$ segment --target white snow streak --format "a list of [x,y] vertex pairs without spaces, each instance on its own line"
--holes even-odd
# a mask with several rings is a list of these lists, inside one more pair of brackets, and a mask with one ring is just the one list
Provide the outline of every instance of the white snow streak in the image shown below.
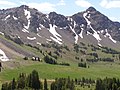
[[[74,25],[73,29],[70,25],[70,28],[75,35],[74,39],[75,37],[75,44],[77,44],[78,40],[78,36],[74,29],[76,25],[76,22],[74,20]],[[71,19],[70,17],[71,21],[73,21],[72,18]]]
[[98,41],[98,46],[103,46],[99,43]]
[[30,19],[31,18],[30,11],[29,11],[25,9],[24,8],[24,12],[27,19]]
[[50,38],[56,42],[61,45],[62,43],[58,40],[55,38],[50,36]]
[[82,39],[83,38],[83,34],[82,36],[83,33],[83,30],[85,29],[81,28],[81,31],[79,35]]
[[107,34],[103,36],[105,37],[109,37],[109,38],[113,43],[117,43],[117,40],[116,42],[108,32],[107,29],[105,29],[106,33]]
[[[52,37],[50,37],[53,40],[58,43],[61,44],[62,40],[60,37],[62,37],[60,34],[57,33],[57,31],[55,30],[55,27],[56,27],[55,25],[52,26],[50,23],[50,29],[49,30],[50,33],[55,37],[55,38]],[[56,39],[55,38],[56,38]]]
[[13,15],[13,19],[16,20],[18,20],[18,18]]
[[[95,39],[99,42],[98,43],[102,40],[99,35],[93,28],[91,25],[91,23],[87,18],[87,14],[89,13],[84,13],[83,16],[87,22],[87,24],[94,32],[93,36],[95,37],[93,38],[97,38]],[[90,15],[89,16],[90,18]],[[91,35],[92,35],[92,34],[91,33]]]
[[42,43],[38,42],[35,44],[42,45],[40,44]]
[[103,30],[99,31],[102,33],[105,31]]
[[[25,24],[23,29],[29,29],[30,23],[30,17],[31,19],[30,11],[29,11],[25,9],[24,8],[24,13],[28,21],[28,23],[26,27]],[[21,30],[24,31],[26,30]]]
[[51,39],[46,39],[47,41],[51,41]]
[[37,38],[35,37],[27,37],[28,40],[35,40]]
[[37,33],[38,38],[39,37],[43,37],[42,36]]
[[3,52],[0,48],[0,60],[3,61],[9,61],[9,59],[4,52],[4,50]]
[[0,32],[1,35],[4,35],[4,33],[2,32]]
[[78,36],[72,27],[70,25],[70,28],[75,35],[74,39],[75,37],[75,44],[77,44],[78,40]]
[[40,26],[40,27],[45,28],[41,23]]
[[84,25],[83,23],[80,27],[81,29],[81,31],[79,35],[82,39],[83,37],[83,33],[84,27],[83,29]]
[[29,31],[24,28],[21,30],[26,33],[29,33]]
[[10,15],[9,15],[5,17],[5,21],[6,20],[11,17],[10,16]]

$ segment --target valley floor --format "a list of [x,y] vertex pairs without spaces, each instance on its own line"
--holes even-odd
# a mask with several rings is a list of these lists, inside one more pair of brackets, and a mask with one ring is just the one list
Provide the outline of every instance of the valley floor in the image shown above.
[[[118,63],[103,62],[93,63],[89,63],[89,68],[83,68],[76,66],[73,64],[70,66],[53,65],[44,63],[44,62],[25,61],[24,63],[20,63],[21,65],[22,66],[17,66],[13,68],[7,69],[9,68],[4,68],[0,74],[0,88],[2,83],[2,82],[9,81],[13,79],[14,77],[18,77],[19,74],[23,72],[24,73],[29,74],[33,69],[34,71],[34,69],[38,71],[39,75],[40,78],[42,79],[46,78],[50,81],[55,79],[56,78],[60,78],[62,77],[67,78],[69,76],[74,79],[77,78],[78,78],[78,79],[83,77],[88,78],[90,78],[96,80],[98,78],[102,78],[102,79],[107,77],[111,77],[111,78],[115,77],[116,78],[120,78],[119,75],[120,77],[120,63],[116,62]],[[84,87],[76,86],[76,88],[80,88],[80,90],[86,90],[86,88],[88,88],[87,90],[91,89],[92,88]],[[14,63],[17,63],[17,62],[14,61]],[[95,87],[93,86],[92,86],[93,88]],[[15,64],[17,65],[19,64]],[[11,62],[12,64],[12,61]],[[9,63],[10,65],[10,62]]]
[[107,63],[103,62],[93,63],[89,63],[89,68],[84,68],[78,67],[74,65],[68,66],[52,65],[41,62],[37,63],[39,62],[29,62],[29,64],[25,66],[23,63],[23,66],[17,67],[17,66],[13,69],[14,68],[8,69],[3,69],[1,73],[0,74],[0,81],[8,81],[12,79],[13,77],[17,77],[21,72],[25,73],[29,73],[33,70],[35,69],[36,70],[39,72],[40,78],[41,78],[45,79],[43,78],[53,79],[62,77],[66,77],[70,76],[72,78],[83,78],[81,77],[96,79],[98,78],[113,77],[119,78],[120,74],[120,64],[118,63]]

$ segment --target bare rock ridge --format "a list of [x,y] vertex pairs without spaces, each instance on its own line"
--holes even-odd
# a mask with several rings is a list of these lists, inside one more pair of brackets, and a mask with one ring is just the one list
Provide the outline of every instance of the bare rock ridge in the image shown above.
[[16,42],[20,44],[22,43],[35,45],[39,45],[42,43],[48,43],[52,41],[57,43],[60,44],[68,44],[68,45],[76,43],[77,44],[79,44],[79,42],[85,42],[94,44],[102,46],[106,45],[117,46],[115,47],[119,46],[120,38],[120,23],[111,21],[108,17],[102,14],[93,7],[89,7],[86,11],[80,12],[77,13],[71,16],[66,16],[59,14],[58,14],[55,12],[50,12],[49,14],[45,14],[35,9],[27,7],[29,6],[23,5],[22,6],[13,8],[0,10],[0,34],[5,35],[5,37],[9,38]]

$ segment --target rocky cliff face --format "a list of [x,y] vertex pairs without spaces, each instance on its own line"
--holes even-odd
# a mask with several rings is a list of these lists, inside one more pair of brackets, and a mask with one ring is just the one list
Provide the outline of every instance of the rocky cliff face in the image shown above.
[[52,41],[53,41],[59,44],[75,44],[73,43],[79,44],[79,42],[84,42],[91,43],[102,46],[107,45],[115,46],[119,46],[120,36],[120,23],[111,21],[108,17],[102,14],[94,8],[93,7],[89,7],[86,11],[80,12],[71,16],[66,16],[59,14],[58,14],[55,12],[51,12],[48,14],[44,14],[35,9],[29,8],[28,6],[22,5],[22,6],[14,8],[4,10],[0,10],[0,34],[5,35],[6,37],[11,39],[15,41],[20,41],[23,43],[25,43],[35,45],[39,45],[42,43],[48,43]]

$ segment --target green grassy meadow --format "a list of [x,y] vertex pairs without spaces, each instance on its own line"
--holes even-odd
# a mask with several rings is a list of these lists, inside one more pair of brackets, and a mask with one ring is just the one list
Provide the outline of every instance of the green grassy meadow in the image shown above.
[[[102,79],[107,77],[114,78],[112,77],[119,78],[120,78],[120,60],[117,59],[119,55],[117,54],[116,53],[114,58],[112,55],[112,54],[103,53],[102,50],[104,49],[93,51],[90,49],[93,47],[88,47],[87,45],[85,46],[89,49],[78,48],[86,52],[86,55],[81,54],[81,52],[76,53],[72,48],[70,51],[68,51],[64,48],[60,49],[62,51],[58,53],[62,56],[58,56],[57,63],[65,62],[70,64],[70,66],[54,65],[50,64],[46,64],[43,59],[44,57],[43,52],[46,56],[51,51],[53,56],[54,55],[55,55],[54,51],[58,50],[57,49],[52,47],[51,48],[39,46],[40,50],[42,50],[42,53],[38,50],[35,48],[30,47],[26,45],[19,46],[21,45],[16,44],[13,42],[8,40],[3,37],[1,37],[11,43],[13,43],[16,47],[21,49],[26,50],[35,54],[36,55],[40,56],[40,57],[43,61],[44,62],[32,61],[30,58],[28,61],[22,60],[24,59],[19,57],[15,59],[17,60],[11,61],[9,61],[8,66],[11,65],[13,65],[12,68],[7,67],[5,68],[2,69],[2,72],[0,72],[0,89],[2,84],[2,83],[6,82],[18,77],[20,73],[24,73],[28,74],[32,72],[34,70],[38,71],[40,79],[44,80],[43,79],[45,78],[49,80],[53,80],[56,78],[66,78],[69,76],[73,79],[78,78],[78,79],[83,77],[88,78],[90,78],[96,80],[97,78],[101,78]],[[86,68],[78,67],[78,63],[81,62],[81,58],[85,60],[82,62],[86,62],[86,58],[93,58],[93,56],[87,55],[88,54],[92,52],[93,53],[97,53],[99,57],[105,58],[103,57],[108,57],[112,58],[116,60],[115,62],[106,62],[100,61],[92,63],[93,62],[87,62],[87,66],[89,66],[89,69],[88,67]],[[92,90],[96,87],[92,86],[90,87],[92,88],[84,87],[76,86],[76,90]],[[79,60],[76,60],[75,58],[76,56],[79,57]],[[7,64],[5,65],[7,66]]]
[[87,68],[83,68],[72,66],[67,66],[53,65],[42,63],[38,62],[40,63],[36,63],[32,65],[26,66],[22,66],[18,68],[14,69],[7,69],[3,70],[0,74],[0,80],[3,81],[8,81],[12,79],[13,77],[17,77],[21,72],[28,74],[33,70],[35,69],[36,70],[39,72],[39,75],[41,79],[47,78],[48,79],[53,79],[61,77],[66,77],[70,76],[72,78],[83,78],[81,77],[96,79],[98,78],[113,77],[119,78],[120,74],[120,65],[113,63],[115,64],[111,64],[100,62],[96,64],[92,64],[88,65],[91,67]]

